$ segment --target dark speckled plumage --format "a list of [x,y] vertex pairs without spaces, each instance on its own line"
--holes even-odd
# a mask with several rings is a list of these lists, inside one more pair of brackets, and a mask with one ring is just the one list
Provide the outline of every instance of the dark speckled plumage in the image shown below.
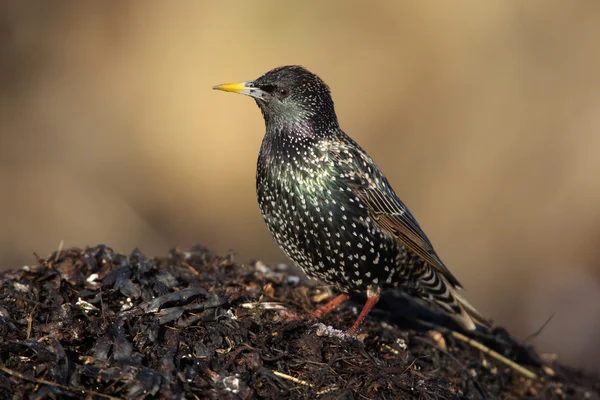
[[283,251],[309,275],[335,287],[345,293],[366,291],[373,301],[365,312],[377,301],[381,290],[397,287],[425,301],[451,316],[466,329],[474,329],[474,320],[485,325],[485,320],[463,299],[457,294],[460,284],[443,263],[413,216],[396,194],[379,168],[364,150],[340,129],[328,86],[317,76],[298,65],[275,68],[254,81],[214,87],[218,89],[241,93],[254,97],[265,119],[266,129],[257,164],[256,187],[259,205],[266,224]]

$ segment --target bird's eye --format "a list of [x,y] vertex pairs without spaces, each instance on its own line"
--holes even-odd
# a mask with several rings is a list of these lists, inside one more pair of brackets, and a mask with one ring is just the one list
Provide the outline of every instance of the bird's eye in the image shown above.
[[279,97],[282,99],[288,96],[289,94],[289,90],[286,88],[281,87],[283,88],[278,88],[277,92],[278,92]]

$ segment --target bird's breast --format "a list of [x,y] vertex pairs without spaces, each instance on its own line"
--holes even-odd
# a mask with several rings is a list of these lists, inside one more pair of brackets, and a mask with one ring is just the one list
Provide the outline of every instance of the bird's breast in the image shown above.
[[358,198],[339,178],[340,172],[327,154],[316,146],[305,150],[277,154],[260,152],[257,168],[257,198],[266,225],[283,251],[310,276],[330,284],[345,288],[363,289],[372,284],[383,284],[395,271],[394,265],[398,256],[397,246],[370,220],[367,209],[363,207]]

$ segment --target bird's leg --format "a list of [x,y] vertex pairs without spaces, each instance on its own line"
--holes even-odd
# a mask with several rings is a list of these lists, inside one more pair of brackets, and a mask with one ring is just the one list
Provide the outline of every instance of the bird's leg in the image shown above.
[[[310,315],[310,319],[317,320],[323,317],[344,302],[349,299],[349,294],[340,294],[316,310]],[[297,320],[304,318],[304,317],[296,314],[288,310],[281,310],[278,314],[281,321],[285,322],[289,322]]]
[[349,299],[350,295],[346,293],[342,293],[331,300],[324,305],[320,307],[312,313],[311,317],[314,319],[319,319],[321,318],[330,312],[344,302]]
[[353,325],[347,332],[350,335],[355,335],[359,327],[363,320],[374,306],[379,300],[380,296],[380,292],[379,288],[369,288],[367,291],[367,301],[364,306],[358,317]]
[[[310,315],[310,319],[317,320],[321,318],[330,312],[338,306],[350,298],[348,294],[340,294],[330,301],[316,310]],[[288,322],[299,320],[305,318],[304,316],[298,315],[288,310],[280,310],[278,314],[279,321]]]
[[379,300],[379,296],[371,296],[373,297],[368,297],[367,301],[364,306],[361,312],[353,325],[347,332],[350,335],[355,335],[355,334],[363,320],[373,307]]

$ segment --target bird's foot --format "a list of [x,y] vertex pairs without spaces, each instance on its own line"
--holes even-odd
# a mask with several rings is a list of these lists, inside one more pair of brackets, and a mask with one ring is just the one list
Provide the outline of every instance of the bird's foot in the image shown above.
[[299,315],[287,309],[281,310],[277,313],[278,317],[277,321],[283,322],[287,322],[299,320],[306,320],[316,322],[318,321],[349,298],[349,294],[341,294],[336,297],[328,302],[324,305],[320,307],[309,315]]
[[320,307],[311,314],[311,319],[318,320],[329,313],[336,308],[345,301],[349,299],[349,295],[345,293],[342,293],[331,300],[324,305]]

